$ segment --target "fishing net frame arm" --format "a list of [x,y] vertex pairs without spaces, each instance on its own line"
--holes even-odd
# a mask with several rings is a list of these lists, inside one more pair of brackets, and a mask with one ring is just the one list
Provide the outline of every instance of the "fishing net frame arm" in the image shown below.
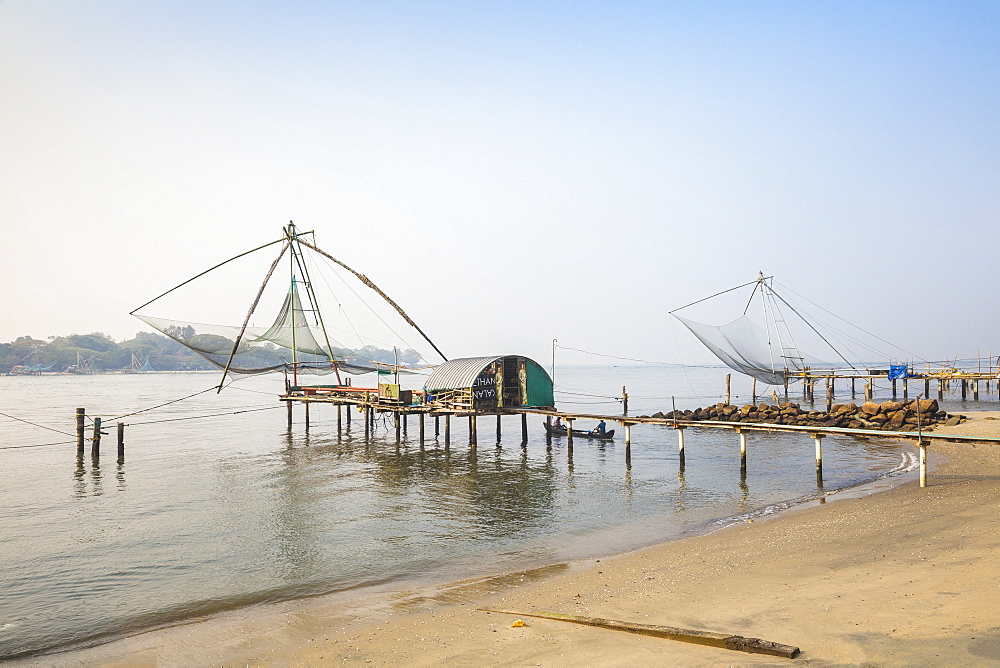
[[400,316],[422,336],[445,361],[449,360],[423,331],[403,310],[399,305],[369,279],[344,263],[318,247],[300,238],[296,238],[297,242],[301,245],[303,245],[349,271],[365,285],[374,291],[399,313]]

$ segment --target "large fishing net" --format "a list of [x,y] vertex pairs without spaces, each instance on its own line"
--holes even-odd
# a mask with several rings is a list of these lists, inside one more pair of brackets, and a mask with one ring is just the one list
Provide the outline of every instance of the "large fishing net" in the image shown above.
[[[210,270],[178,286],[132,313],[142,321],[218,366],[236,374],[255,374],[292,369],[297,374],[366,373],[389,368],[404,373],[441,363],[443,357],[425,335],[393,301],[368,279],[311,244],[290,225],[278,256],[268,270],[263,285],[253,285],[254,270],[227,264],[238,259],[245,265],[254,250],[226,261]],[[190,319],[169,318],[137,312],[162,299],[157,308],[194,311],[199,308],[213,318],[221,314],[227,324],[208,324]],[[282,273],[285,278],[270,280],[283,257],[291,265],[291,273]],[[238,292],[244,299],[229,297],[211,303],[209,297],[221,296],[224,291]],[[259,327],[254,320],[267,312],[276,314]],[[218,277],[228,270],[230,276]]]

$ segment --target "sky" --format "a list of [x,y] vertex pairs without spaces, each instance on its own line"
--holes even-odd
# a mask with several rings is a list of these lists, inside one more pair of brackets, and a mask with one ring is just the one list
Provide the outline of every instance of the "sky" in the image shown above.
[[[323,249],[367,275],[400,304],[449,357],[517,353],[548,362],[556,338],[562,363],[598,363],[614,360],[569,350],[672,363],[703,363],[714,359],[667,312],[764,274],[920,359],[942,359],[1000,352],[996,261],[1000,188],[1000,4],[992,2],[233,2],[0,0],[0,341],[100,331],[120,340],[150,329],[128,312],[221,260],[278,238],[289,220],[310,231]],[[249,271],[227,294],[212,290],[190,292],[191,308],[238,325],[260,282],[260,271]],[[740,314],[703,304],[699,318],[720,325]]]

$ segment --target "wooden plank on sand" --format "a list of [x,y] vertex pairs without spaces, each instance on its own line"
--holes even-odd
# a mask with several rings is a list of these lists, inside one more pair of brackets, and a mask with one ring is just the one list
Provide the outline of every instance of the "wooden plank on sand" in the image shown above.
[[531,613],[486,609],[476,609],[480,611],[556,620],[614,630],[621,631],[751,653],[757,653],[792,658],[799,654],[800,648],[769,641],[729,634],[683,629],[666,626],[643,624],[591,617],[553,613]]

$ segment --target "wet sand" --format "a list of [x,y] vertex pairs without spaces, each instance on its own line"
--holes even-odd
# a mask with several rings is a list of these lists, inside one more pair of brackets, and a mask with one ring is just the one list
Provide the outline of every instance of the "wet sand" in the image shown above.
[[[768,520],[743,523],[709,535],[687,538],[623,555],[420,591],[388,592],[358,602],[346,594],[248,608],[82,650],[22,662],[31,665],[315,665],[342,663],[421,665],[763,665],[786,664],[839,665],[1000,665],[1000,446],[955,444],[935,440],[930,448],[932,472],[928,489],[909,482],[881,493],[795,509]],[[525,627],[510,626],[517,617],[476,611],[476,607],[583,615],[757,637],[802,648],[796,660],[754,655],[554,621],[524,617]],[[935,432],[1000,436],[1000,412],[979,412],[967,423]]]

